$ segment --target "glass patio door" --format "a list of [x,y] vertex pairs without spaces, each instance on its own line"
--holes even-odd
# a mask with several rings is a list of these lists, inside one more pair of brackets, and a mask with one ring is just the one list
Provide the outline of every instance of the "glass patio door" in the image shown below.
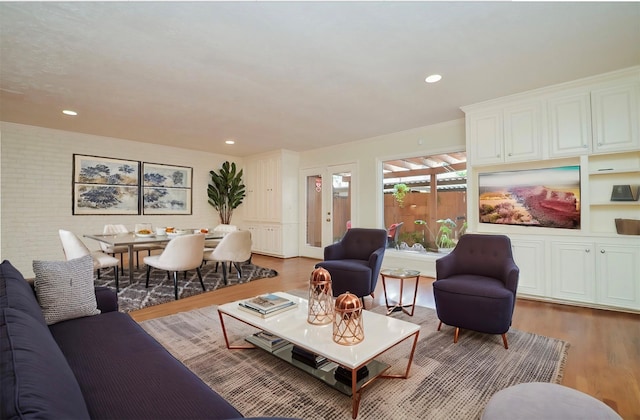
[[353,181],[355,165],[350,164],[318,169],[304,170],[302,174],[304,189],[304,205],[303,216],[305,222],[303,228],[303,242],[300,248],[301,256],[323,259],[324,247],[339,240],[353,222],[353,209],[354,185]]

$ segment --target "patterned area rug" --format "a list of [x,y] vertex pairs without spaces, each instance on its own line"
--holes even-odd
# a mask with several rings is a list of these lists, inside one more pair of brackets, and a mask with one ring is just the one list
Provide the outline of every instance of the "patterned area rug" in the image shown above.
[[[119,308],[120,312],[128,312],[175,300],[174,293],[173,276],[169,280],[165,271],[152,269],[149,284],[149,288],[145,288],[146,276],[146,268],[141,268],[134,273],[134,282],[129,284],[128,271],[125,270],[125,276],[119,275],[120,292],[118,294]],[[260,267],[249,263],[244,263],[241,267],[242,277],[238,278],[235,268],[228,276],[229,285],[244,283],[261,278],[275,277],[278,273],[272,269]],[[187,272],[186,280],[183,273],[179,273],[178,290],[179,298],[182,298],[199,294],[203,291],[195,270]],[[207,291],[214,290],[225,286],[222,276],[222,267],[215,271],[215,264],[210,263],[201,268],[204,283]],[[95,285],[116,288],[112,268],[101,272],[100,279],[95,278]]]
[[[414,317],[398,313],[392,316],[422,325],[409,379],[380,379],[374,382],[364,391],[360,404],[359,419],[478,419],[485,405],[495,392],[515,384],[534,381],[560,383],[569,345],[564,341],[511,329],[508,334],[509,350],[503,349],[501,336],[462,331],[457,345],[453,343],[453,328],[443,326],[442,332],[437,332],[437,318],[434,310],[417,306]],[[211,307],[142,322],[142,326],[180,360],[217,392],[230,402],[245,416],[284,416],[305,419],[351,419],[351,399],[292,366],[261,350],[229,350],[225,347],[216,307]],[[393,365],[391,373],[401,373],[410,351],[410,344],[400,344],[382,356],[382,360]],[[230,339],[238,343],[254,331],[244,324],[230,321],[227,326],[232,328]],[[384,313],[384,308],[378,306],[373,312]]]

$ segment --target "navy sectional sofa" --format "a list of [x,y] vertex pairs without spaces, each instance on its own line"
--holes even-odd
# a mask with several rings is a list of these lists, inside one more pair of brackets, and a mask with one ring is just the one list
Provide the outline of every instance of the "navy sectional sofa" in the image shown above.
[[98,419],[226,419],[243,417],[238,411],[169,353],[128,315],[117,311],[117,296],[109,288],[96,288],[96,299],[102,314],[68,320],[47,326],[32,287],[7,260],[0,265],[0,360],[1,364],[0,403],[0,418],[75,419],[87,418]]

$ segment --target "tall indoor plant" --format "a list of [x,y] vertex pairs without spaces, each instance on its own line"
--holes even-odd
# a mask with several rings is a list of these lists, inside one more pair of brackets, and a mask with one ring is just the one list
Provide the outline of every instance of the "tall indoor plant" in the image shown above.
[[245,186],[242,181],[243,170],[237,171],[236,164],[225,161],[219,171],[210,171],[211,180],[208,186],[208,202],[218,211],[221,224],[230,224],[231,219],[233,212],[243,201],[246,195]]

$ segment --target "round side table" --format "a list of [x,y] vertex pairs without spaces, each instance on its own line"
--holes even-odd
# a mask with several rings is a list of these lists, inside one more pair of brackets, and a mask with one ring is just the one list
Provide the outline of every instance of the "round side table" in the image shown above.
[[[403,312],[412,317],[414,313],[420,274],[420,271],[408,269],[383,269],[380,273],[382,280],[383,287],[385,298],[385,304],[387,308],[387,316],[395,312]],[[400,283],[400,288],[398,302],[392,305],[389,304],[386,287],[386,279],[388,278],[399,279]],[[411,305],[403,305],[403,284],[405,279],[410,279],[415,277],[415,289],[413,295],[413,300]],[[411,313],[406,308],[411,307]]]

